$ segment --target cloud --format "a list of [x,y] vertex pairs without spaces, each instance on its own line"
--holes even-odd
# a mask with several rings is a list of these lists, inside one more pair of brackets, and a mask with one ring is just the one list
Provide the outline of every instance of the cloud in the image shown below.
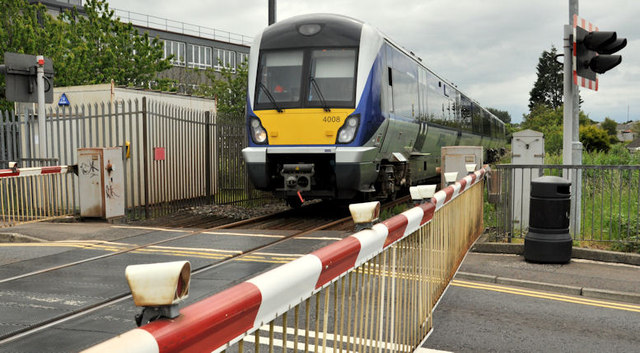
[[[563,50],[563,25],[569,23],[567,2],[554,0],[523,1],[503,0],[480,1],[474,0],[404,0],[400,2],[385,0],[318,1],[304,0],[278,0],[277,5],[277,18],[281,20],[295,15],[311,13],[339,13],[370,23],[398,43],[422,57],[424,63],[437,74],[456,84],[462,90],[483,104],[511,112],[513,121],[518,121],[528,110],[529,93],[535,80],[536,66],[541,53],[554,45],[560,54]],[[623,64],[600,77],[600,92],[587,92],[583,89],[582,97],[585,101],[582,108],[593,117],[608,116],[618,121],[626,121],[628,105],[631,119],[640,119],[640,27],[636,25],[636,16],[640,11],[640,2],[628,0],[582,1],[580,8],[581,15],[604,29],[617,30],[620,36],[629,38],[628,47],[622,50]],[[267,0],[224,1],[220,0],[184,0],[178,3],[166,0],[140,0],[136,1],[110,0],[113,7],[251,36],[257,35],[267,24]]]

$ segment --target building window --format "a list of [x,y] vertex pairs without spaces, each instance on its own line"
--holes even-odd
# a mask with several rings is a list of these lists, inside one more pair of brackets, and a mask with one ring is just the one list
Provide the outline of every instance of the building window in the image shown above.
[[168,40],[164,40],[164,54],[163,58],[165,59],[173,55],[173,57],[171,60],[171,64],[175,66],[186,66],[185,56],[186,52],[185,47],[185,43],[181,42]]
[[232,72],[235,72],[236,66],[236,53],[233,51],[221,49],[216,49],[216,55],[214,65],[215,71],[221,71],[222,67],[226,67],[230,68]]
[[189,57],[188,67],[193,68],[199,68],[203,69],[212,67],[212,48],[198,45],[189,44],[188,49],[189,47],[190,59]]
[[238,63],[241,64],[246,63],[248,66],[249,55],[246,53],[238,53]]

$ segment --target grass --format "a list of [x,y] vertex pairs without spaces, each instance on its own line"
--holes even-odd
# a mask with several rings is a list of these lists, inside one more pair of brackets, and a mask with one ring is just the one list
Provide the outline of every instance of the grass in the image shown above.
[[[631,154],[628,149],[621,144],[616,144],[607,152],[593,151],[595,152],[583,152],[582,159],[582,165],[640,165],[640,153]],[[562,153],[558,154],[545,154],[545,164],[562,164]]]
[[[581,233],[577,240],[581,246],[586,246],[592,248],[608,248],[615,251],[640,252],[640,170],[636,169],[608,168],[610,169],[586,169],[582,171],[581,224]],[[640,165],[640,154],[631,154],[623,145],[614,145],[609,152],[583,152],[583,165],[635,166]],[[495,219],[496,207],[485,202],[485,226],[494,227],[498,223]],[[551,155],[547,154],[545,158],[545,164],[562,164],[562,154]],[[561,175],[561,171],[546,169],[545,175]],[[513,236],[524,236],[524,234],[516,235]]]
[[409,209],[410,207],[408,204],[404,203],[396,205],[395,206],[389,209],[382,210],[380,214],[379,219],[381,221],[383,221],[401,213]]

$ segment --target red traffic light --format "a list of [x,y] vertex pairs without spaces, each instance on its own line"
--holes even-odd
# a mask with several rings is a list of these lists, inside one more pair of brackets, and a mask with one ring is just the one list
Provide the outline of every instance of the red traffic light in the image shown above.
[[588,63],[591,70],[599,74],[602,74],[620,64],[623,58],[619,55],[599,55],[592,58]]
[[617,38],[616,31],[599,31],[597,27],[591,23],[574,15],[573,31],[573,69],[574,83],[586,88],[598,90],[598,81],[597,74],[602,74],[615,67],[621,63],[622,59],[620,55],[610,55],[624,48],[627,42],[625,38]]

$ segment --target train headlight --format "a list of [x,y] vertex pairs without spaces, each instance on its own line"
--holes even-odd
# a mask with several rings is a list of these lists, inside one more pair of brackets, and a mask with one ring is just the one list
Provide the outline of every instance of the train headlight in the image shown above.
[[350,143],[354,140],[359,124],[359,120],[360,116],[358,115],[350,115],[345,121],[345,122],[338,132],[337,143],[345,144]]
[[258,118],[252,118],[250,124],[252,140],[256,143],[259,144],[265,144],[267,141],[267,132],[262,126]]

